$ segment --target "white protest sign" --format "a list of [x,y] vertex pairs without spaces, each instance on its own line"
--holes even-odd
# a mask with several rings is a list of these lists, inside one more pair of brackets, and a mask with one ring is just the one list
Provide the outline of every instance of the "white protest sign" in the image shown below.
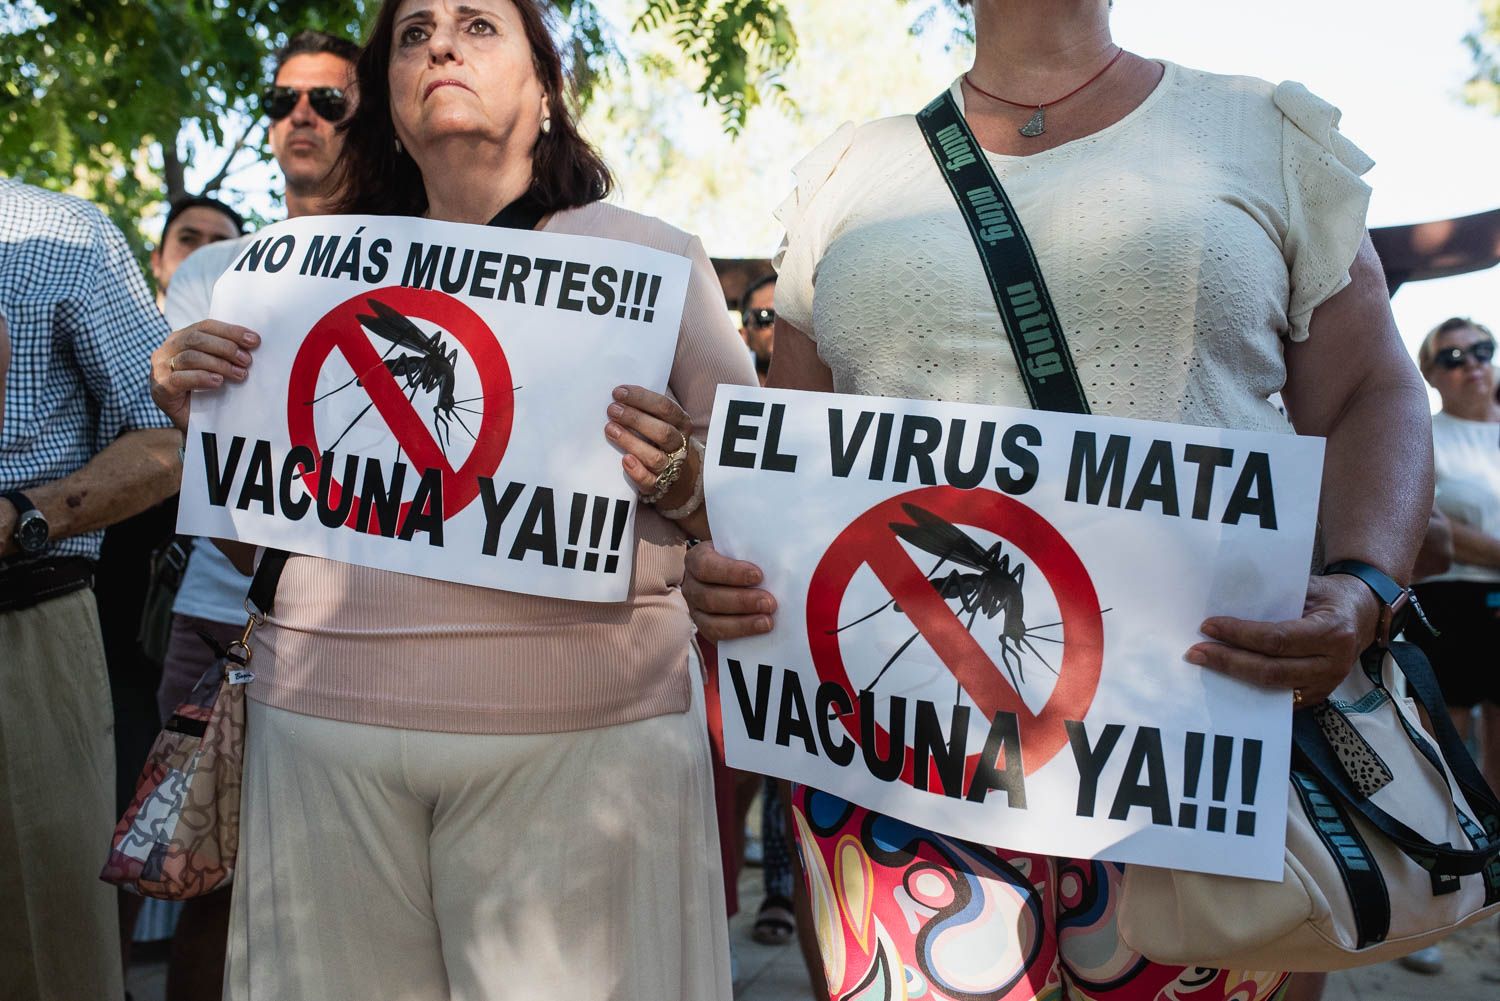
[[614,240],[398,218],[347,216],[297,219],[263,230],[215,285],[212,318],[245,326],[262,335],[247,382],[193,395],[178,530],[191,534],[232,539],[394,571],[538,595],[593,601],[623,601],[633,572],[635,493],[603,431],[612,390],[623,383],[663,391],[670,372],[691,265],[682,257]]
[[1324,442],[1315,439],[993,407],[726,387],[717,394],[706,474],[707,501],[716,548],[759,565],[779,606],[773,633],[721,644],[717,653],[728,764],[798,781],[935,831],[1006,848],[1260,878],[1281,878],[1291,737],[1290,692],[1254,688],[1182,660],[1210,614],[1280,621],[1300,616],[1313,544]]

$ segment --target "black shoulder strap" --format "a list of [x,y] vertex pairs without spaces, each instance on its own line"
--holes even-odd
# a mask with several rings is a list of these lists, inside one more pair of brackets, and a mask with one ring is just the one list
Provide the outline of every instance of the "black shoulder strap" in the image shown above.
[[263,555],[252,580],[248,594],[248,602],[262,615],[268,615],[273,611],[274,600],[280,577],[289,556],[285,550],[268,549]]
[[950,92],[946,90],[916,116],[918,126],[968,226],[982,262],[1032,407],[1036,409],[1086,414],[1090,411],[1048,289],[1032,248],[1011,203]]

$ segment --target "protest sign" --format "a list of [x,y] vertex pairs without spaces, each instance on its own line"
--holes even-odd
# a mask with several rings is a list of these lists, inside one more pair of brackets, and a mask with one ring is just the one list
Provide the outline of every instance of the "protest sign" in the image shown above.
[[661,392],[668,382],[691,265],[686,258],[619,241],[400,218],[346,216],[297,219],[265,229],[249,244],[215,286],[211,317],[250,328],[263,336],[246,383],[193,395],[178,530],[412,574],[539,595],[591,601],[623,601],[633,572],[635,492],[603,430],[615,386],[635,383]]
[[1246,685],[1182,660],[1208,615],[1282,621],[1300,616],[1313,546],[1323,447],[1319,439],[993,407],[729,387],[719,388],[707,453],[706,492],[714,543],[724,554],[759,564],[779,608],[772,633],[719,645],[718,670],[728,764],[799,781],[925,828],[1005,848],[1260,878],[1281,878],[1290,749],[1290,693]]

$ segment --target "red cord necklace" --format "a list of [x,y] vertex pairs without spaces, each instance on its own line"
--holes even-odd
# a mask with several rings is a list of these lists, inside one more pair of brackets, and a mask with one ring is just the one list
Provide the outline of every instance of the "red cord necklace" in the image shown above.
[[1064,102],[1096,81],[1118,62],[1125,53],[1124,48],[1120,48],[1106,65],[1086,81],[1067,94],[1052,101],[1039,104],[1016,102],[987,91],[975,84],[967,72],[962,79],[969,87],[978,93],[993,100],[1015,107],[1024,108],[1035,108],[1034,113],[1029,121],[1019,129],[1020,134],[1027,137],[1041,136],[1045,131],[1045,108]]

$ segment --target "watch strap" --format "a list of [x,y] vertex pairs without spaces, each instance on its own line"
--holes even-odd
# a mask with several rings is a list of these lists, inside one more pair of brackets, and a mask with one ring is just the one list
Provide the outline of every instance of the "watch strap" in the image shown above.
[[1381,648],[1389,647],[1391,642],[1402,630],[1409,612],[1411,592],[1399,584],[1378,568],[1358,560],[1339,560],[1327,565],[1323,571],[1324,575],[1342,574],[1355,577],[1365,584],[1375,595],[1381,606],[1374,639],[1374,645]]
[[9,501],[17,510],[18,516],[23,515],[36,508],[32,501],[21,490],[12,490],[0,494],[0,498]]
[[1324,575],[1342,574],[1353,576],[1364,582],[1384,605],[1393,607],[1407,590],[1375,566],[1356,560],[1340,560],[1327,565],[1324,570]]

